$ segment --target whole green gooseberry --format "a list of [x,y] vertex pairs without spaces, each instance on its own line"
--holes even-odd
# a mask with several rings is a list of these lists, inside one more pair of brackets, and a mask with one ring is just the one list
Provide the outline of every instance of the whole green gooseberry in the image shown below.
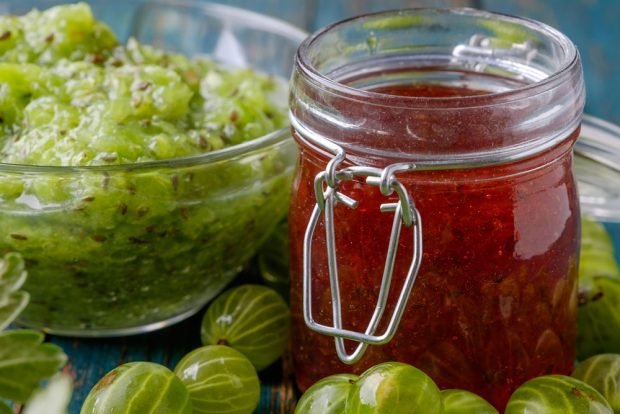
[[559,375],[549,375],[532,379],[520,386],[512,395],[505,410],[505,414],[614,414],[609,404],[601,394],[589,385],[575,378]]
[[586,383],[591,386],[603,395],[613,409],[615,414],[620,414],[620,354],[601,354],[589,358],[578,365],[572,375],[574,377]]
[[193,406],[194,414],[251,414],[259,403],[260,395],[260,383],[254,366],[244,355],[230,347],[221,345],[212,345],[199,348],[186,355],[178,364],[175,369],[175,373],[186,386]]
[[169,369],[159,364],[148,362],[131,362],[120,366],[107,373],[90,391],[81,409],[80,414],[142,414],[147,413],[170,414],[189,414],[193,412],[188,390],[178,377]]
[[594,276],[603,276],[620,277],[620,269],[615,259],[614,244],[610,235],[602,224],[586,216],[581,216],[581,244],[579,266],[579,280],[581,289],[588,289],[592,284],[591,278]]
[[345,409],[347,396],[354,383],[358,380],[358,376],[350,374],[337,374],[321,379],[305,391],[297,404],[294,414],[312,414],[316,413],[327,414],[343,414]]
[[581,360],[602,353],[620,352],[620,317],[617,311],[620,300],[620,270],[616,262],[613,241],[603,225],[583,215],[581,222],[582,226],[580,258],[579,263],[579,297],[577,343],[577,357]]
[[603,353],[620,353],[620,315],[618,311],[620,304],[620,279],[608,276],[591,276],[589,288],[579,290],[579,304],[577,316],[577,358],[582,361],[591,356]]
[[443,410],[442,414],[499,414],[497,410],[483,398],[469,391],[456,389],[449,389],[441,391],[441,395],[443,406]]
[[236,287],[225,292],[214,300],[208,308],[203,318],[201,330],[201,337],[204,345],[213,345],[217,344],[228,345],[245,355],[259,371],[270,365],[280,357],[287,346],[290,328],[290,312],[287,305],[279,294],[273,289],[259,285],[246,284]]
[[353,386],[347,397],[346,408],[346,414],[392,414],[396,413],[423,414],[440,414],[442,410],[442,403],[439,389],[432,379],[422,371],[410,365],[396,362],[386,362],[374,366],[364,372]]

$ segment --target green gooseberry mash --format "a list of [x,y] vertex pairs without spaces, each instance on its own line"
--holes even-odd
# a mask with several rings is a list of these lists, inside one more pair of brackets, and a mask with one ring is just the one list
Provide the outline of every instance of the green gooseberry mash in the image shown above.
[[[131,329],[172,318],[197,308],[220,291],[235,275],[286,212],[288,192],[295,155],[290,140],[225,159],[202,164],[192,157],[255,139],[287,125],[281,82],[248,69],[227,69],[206,58],[189,58],[143,45],[132,39],[121,45],[108,27],[95,19],[86,3],[54,7],[45,11],[34,10],[23,16],[0,16],[0,164],[0,211],[0,252],[19,251],[26,259],[29,276],[25,289],[31,293],[32,301],[19,322],[66,333]],[[73,167],[59,169],[23,165]]]

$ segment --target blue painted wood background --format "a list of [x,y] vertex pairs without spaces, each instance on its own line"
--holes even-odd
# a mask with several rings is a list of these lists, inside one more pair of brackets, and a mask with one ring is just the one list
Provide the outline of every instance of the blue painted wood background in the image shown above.
[[314,0],[298,1],[276,0],[255,1],[249,0],[222,0],[221,3],[236,4],[277,15],[311,31],[343,18],[367,12],[407,7],[430,7],[465,6],[474,7],[532,18],[550,24],[569,36],[578,46],[582,56],[588,94],[586,112],[610,121],[620,124],[620,0],[348,0]]
[[[220,2],[239,6],[278,16],[310,31],[340,19],[365,12],[413,6],[471,6],[534,18],[553,25],[571,37],[579,47],[582,55],[588,91],[587,112],[594,115],[620,124],[620,23],[620,0],[395,0],[297,0],[224,0]],[[174,327],[152,334],[133,337],[105,340],[80,340],[68,338],[51,337],[50,340],[62,346],[70,356],[70,363],[66,369],[74,376],[76,389],[70,413],[77,414],[87,392],[104,373],[125,361],[152,360],[173,367],[182,355],[199,345],[199,315]],[[263,386],[261,400],[257,413],[292,413],[294,401],[294,390],[291,384],[289,367],[286,359],[262,375]],[[0,13],[4,2],[19,4],[20,0],[0,0]],[[89,0],[95,4],[106,0]],[[109,22],[114,26],[116,16]]]

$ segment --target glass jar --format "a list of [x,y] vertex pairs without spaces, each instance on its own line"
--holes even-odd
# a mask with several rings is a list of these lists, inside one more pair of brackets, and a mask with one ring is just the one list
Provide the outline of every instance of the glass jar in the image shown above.
[[574,44],[558,31],[534,21],[469,9],[414,9],[366,15],[337,23],[309,37],[299,48],[292,78],[290,114],[294,135],[301,149],[289,215],[291,246],[291,302],[294,328],[292,344],[297,382],[302,390],[320,378],[339,371],[361,372],[377,362],[399,359],[425,371],[443,388],[464,388],[480,394],[501,410],[514,388],[531,377],[551,373],[570,374],[575,356],[576,280],[579,244],[579,205],[572,169],[572,147],[578,135],[584,102],[584,89],[580,59]]

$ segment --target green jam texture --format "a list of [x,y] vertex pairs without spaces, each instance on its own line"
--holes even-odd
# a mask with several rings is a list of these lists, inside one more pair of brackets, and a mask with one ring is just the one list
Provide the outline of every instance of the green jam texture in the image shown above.
[[285,213],[296,150],[290,139],[208,162],[199,160],[207,153],[253,140],[286,126],[286,100],[282,98],[282,82],[248,69],[227,69],[204,57],[192,59],[143,45],[132,39],[122,46],[108,27],[95,20],[89,7],[82,3],[31,12],[24,16],[0,16],[0,164],[0,193],[0,253],[17,250],[25,257],[30,274],[25,289],[31,293],[32,302],[19,321],[24,324],[72,334],[103,334],[135,329],[183,315],[215,296],[242,267]]

